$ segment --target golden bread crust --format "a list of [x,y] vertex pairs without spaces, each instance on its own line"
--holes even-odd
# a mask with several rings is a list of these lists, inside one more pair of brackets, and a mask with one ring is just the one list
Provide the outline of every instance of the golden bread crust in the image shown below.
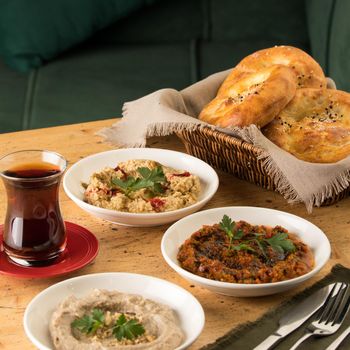
[[295,95],[296,89],[296,77],[292,69],[281,65],[276,65],[261,70],[258,72],[246,74],[238,81],[226,87],[224,93],[213,100],[203,109],[199,116],[200,120],[210,123],[223,128],[238,126],[246,126],[251,124],[255,124],[261,127],[264,126],[273,120]]
[[322,163],[331,163],[336,162],[350,155],[350,94],[342,91],[336,90],[318,89],[307,88],[303,89],[298,89],[293,99],[279,115],[279,116],[263,129],[264,135],[277,145],[298,158],[309,162]]
[[224,95],[227,88],[247,73],[256,72],[264,68],[277,64],[288,66],[296,73],[298,88],[304,88],[308,87],[319,88],[326,88],[327,82],[322,69],[318,63],[309,55],[305,52],[297,48],[290,46],[276,46],[271,48],[260,50],[244,58],[231,72],[225,80],[218,91],[218,95]]

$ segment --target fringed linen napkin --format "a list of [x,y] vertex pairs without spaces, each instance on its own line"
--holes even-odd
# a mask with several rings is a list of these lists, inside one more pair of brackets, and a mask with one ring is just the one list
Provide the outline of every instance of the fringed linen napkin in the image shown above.
[[[145,147],[147,137],[158,136],[163,136],[184,130],[191,130],[204,127],[214,127],[197,119],[202,108],[215,97],[218,89],[230,70],[214,74],[205,79],[194,84],[181,91],[170,89],[162,89],[137,100],[125,103],[123,107],[123,118],[111,127],[102,129],[98,134],[103,136],[113,144],[124,147]],[[307,209],[310,213],[313,206],[320,206],[326,199],[338,194],[349,186],[350,178],[350,156],[334,164],[321,164],[309,163],[298,159],[278,147],[266,138],[256,126],[252,125],[248,127],[229,130],[217,129],[249,142],[263,150],[260,156],[278,191],[291,203],[300,202],[305,203]]]

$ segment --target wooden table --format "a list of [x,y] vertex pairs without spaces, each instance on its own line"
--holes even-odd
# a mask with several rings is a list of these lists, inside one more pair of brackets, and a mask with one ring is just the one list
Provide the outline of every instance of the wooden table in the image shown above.
[[[220,183],[218,192],[204,209],[234,205],[257,206],[272,208],[287,211],[305,218],[320,227],[328,236],[332,246],[332,257],[326,267],[313,279],[299,288],[280,295],[248,299],[222,296],[192,285],[180,277],[166,264],[161,255],[160,248],[161,236],[168,226],[143,229],[118,226],[90,216],[74,204],[61,189],[60,198],[62,212],[65,219],[86,227],[96,235],[100,243],[100,251],[95,261],[81,270],[63,277],[44,279],[20,279],[4,276],[0,276],[0,349],[13,350],[34,349],[24,333],[22,318],[26,306],[35,295],[49,286],[70,277],[91,273],[124,271],[151,275],[165,279],[177,284],[191,292],[201,303],[205,311],[206,321],[204,330],[191,349],[197,349],[221,336],[235,326],[247,321],[253,321],[269,309],[276,306],[297,292],[321,278],[338,262],[350,268],[350,198],[343,200],[336,205],[316,209],[309,216],[303,205],[290,206],[279,194],[266,190],[219,171]],[[5,134],[0,134],[1,155],[18,150],[27,149],[45,149],[57,151],[66,157],[71,164],[88,155],[114,148],[93,134],[101,128],[112,124],[112,120],[102,121]],[[149,139],[149,146],[184,151],[184,147],[176,136]],[[1,183],[0,202],[0,222],[4,221],[6,206],[6,197],[4,189]]]

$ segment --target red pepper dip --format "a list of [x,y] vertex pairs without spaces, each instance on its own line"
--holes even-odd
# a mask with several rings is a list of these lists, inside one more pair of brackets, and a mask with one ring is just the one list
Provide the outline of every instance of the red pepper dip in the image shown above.
[[[276,282],[291,279],[305,274],[312,270],[314,263],[313,253],[308,246],[281,226],[271,227],[260,225],[251,225],[243,220],[235,223],[234,235],[235,239],[231,239],[222,227],[218,224],[211,226],[204,226],[184,242],[180,248],[177,257],[181,267],[199,276],[214,280],[234,283],[255,284]],[[293,249],[282,249],[283,243],[292,247]],[[279,247],[275,246],[280,243]]]

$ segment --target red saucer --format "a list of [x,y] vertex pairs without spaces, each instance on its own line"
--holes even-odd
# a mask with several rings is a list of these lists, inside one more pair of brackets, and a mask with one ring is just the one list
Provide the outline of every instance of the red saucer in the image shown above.
[[[65,222],[67,233],[67,245],[62,257],[58,262],[49,266],[39,267],[27,267],[18,265],[10,261],[2,249],[0,252],[0,274],[24,278],[40,278],[57,276],[69,273],[83,267],[92,261],[97,256],[98,250],[98,242],[95,236],[88,230],[76,224],[69,222]],[[2,235],[3,225],[0,225],[0,243],[2,240]]]

